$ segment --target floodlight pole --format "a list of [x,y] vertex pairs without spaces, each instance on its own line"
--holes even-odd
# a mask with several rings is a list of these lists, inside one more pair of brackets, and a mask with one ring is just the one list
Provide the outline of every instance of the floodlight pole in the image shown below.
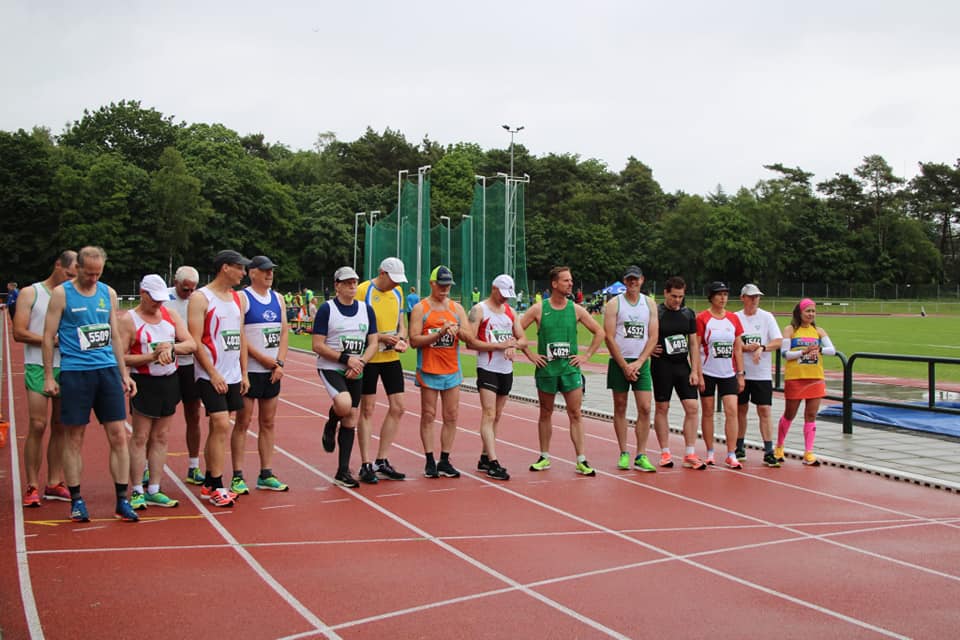
[[501,126],[510,134],[511,143],[510,141],[510,177],[512,178],[514,174],[514,135],[521,131],[526,127],[520,126],[513,128],[507,124]]
[[440,217],[441,223],[446,220],[447,233],[446,240],[446,259],[444,263],[449,267],[451,267],[450,237],[451,227],[451,220],[449,216],[441,215]]
[[397,226],[397,233],[396,256],[402,260],[401,255],[401,225],[402,217],[401,213],[402,191],[403,178],[404,174],[409,174],[409,170],[398,170],[398,185],[397,208],[397,218],[396,222]]
[[431,165],[426,165],[418,168],[418,189],[417,222],[417,274],[416,279],[418,291],[423,291],[421,279],[422,269],[422,254],[423,216],[423,185],[426,175],[431,170]]
[[469,262],[469,285],[475,285],[474,278],[474,258],[473,227],[472,216],[468,214],[462,214],[462,220],[469,220],[469,241],[468,241],[470,261]]
[[[480,180],[482,185],[481,198],[481,220],[480,224],[481,228],[480,232],[482,240],[486,238],[485,228],[486,218],[486,176],[475,175],[475,180]],[[485,241],[481,243],[481,280],[486,280],[486,265],[485,261],[486,251],[485,249],[486,245]]]
[[353,261],[353,269],[356,270],[357,262],[358,235],[358,228],[359,218],[366,215],[365,212],[356,212],[355,215],[355,226],[354,250]]
[[365,267],[367,279],[369,279],[373,271],[375,258],[374,252],[375,250],[375,232],[373,228],[377,218],[381,212],[380,210],[369,211],[370,218],[371,236],[370,250],[367,252],[369,256],[369,262]]

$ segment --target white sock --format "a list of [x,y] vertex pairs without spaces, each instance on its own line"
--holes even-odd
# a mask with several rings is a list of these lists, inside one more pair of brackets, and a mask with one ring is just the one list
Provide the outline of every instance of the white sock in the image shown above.
[[152,483],[148,485],[148,490],[147,488],[148,493],[152,495],[158,493],[160,488],[160,487],[159,483],[155,484]]
[[199,457],[192,457],[188,458],[188,464],[189,468],[199,468]]

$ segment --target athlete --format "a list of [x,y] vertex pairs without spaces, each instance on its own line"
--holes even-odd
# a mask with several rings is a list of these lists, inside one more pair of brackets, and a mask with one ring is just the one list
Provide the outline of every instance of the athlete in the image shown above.
[[407,323],[409,327],[410,318],[413,308],[419,303],[420,299],[415,287],[411,286],[406,297],[406,305]]
[[659,337],[659,321],[654,302],[641,291],[644,280],[643,272],[637,265],[630,265],[625,271],[623,281],[627,289],[607,302],[604,312],[604,326],[605,340],[610,356],[607,373],[607,388],[612,391],[614,413],[613,422],[620,453],[618,468],[624,470],[629,469],[631,462],[627,440],[627,418],[628,392],[632,390],[636,404],[637,414],[635,425],[637,448],[633,463],[638,470],[645,472],[657,472],[646,454],[646,444],[649,438],[650,426],[650,408],[652,397],[652,382],[649,359]]
[[480,432],[483,450],[477,468],[493,479],[508,480],[510,476],[506,468],[499,463],[496,451],[496,436],[503,409],[513,384],[513,365],[518,347],[526,347],[526,340],[517,315],[508,303],[515,298],[514,281],[508,274],[501,274],[493,280],[489,297],[473,306],[468,315],[472,331],[480,343],[473,346],[477,349],[477,385],[482,410]]
[[742,311],[735,312],[744,330],[741,338],[744,355],[745,387],[738,397],[738,435],[736,447],[737,459],[746,459],[745,442],[749,404],[751,400],[756,406],[760,430],[764,446],[763,464],[769,467],[780,467],[773,448],[771,411],[773,390],[771,369],[772,363],[771,352],[781,348],[782,335],[773,315],[759,307],[762,292],[755,284],[746,284],[741,290]]
[[215,277],[210,283],[192,294],[188,306],[188,328],[198,346],[195,355],[195,377],[200,396],[209,418],[209,428],[204,450],[206,472],[200,496],[216,507],[229,508],[234,506],[237,494],[223,487],[222,477],[227,441],[231,432],[230,414],[243,409],[243,397],[249,389],[247,344],[243,324],[247,298],[233,289],[242,283],[249,260],[234,250],[223,250],[216,255],[213,262]]
[[[404,376],[399,354],[408,350],[407,325],[404,313],[404,299],[401,284],[407,282],[403,262],[396,257],[388,257],[381,262],[376,278],[361,283],[358,287],[356,297],[371,307],[375,313],[378,332],[378,349],[364,369],[361,404],[358,430],[361,465],[359,476],[361,482],[376,484],[379,475],[392,480],[403,480],[406,475],[393,468],[387,457],[390,448],[395,438],[400,420],[404,413]],[[372,421],[376,405],[377,380],[382,379],[387,396],[389,407],[382,423],[375,461],[371,461],[369,453]]]
[[[92,409],[104,427],[110,447],[109,468],[115,483],[116,502],[115,517],[134,523],[140,519],[127,500],[129,465],[127,434],[124,425],[126,417],[124,395],[135,396],[137,389],[124,364],[122,343],[112,338],[118,333],[117,293],[100,280],[106,260],[106,252],[100,247],[86,246],[77,255],[77,276],[52,291],[44,323],[42,354],[44,370],[44,393],[51,397],[61,394],[61,419],[65,433],[63,456],[64,475],[71,499],[71,519],[76,522],[89,522],[88,510],[80,492],[83,440]],[[59,383],[54,375],[54,352],[58,342],[61,356]]]
[[[476,343],[463,307],[449,296],[454,281],[452,270],[440,264],[430,274],[430,295],[420,301],[411,314],[410,331],[410,344],[417,349],[416,383],[421,389],[421,408],[420,431],[425,458],[424,476],[430,478],[446,477],[457,478],[461,475],[450,460],[450,454],[455,440],[459,408],[459,388],[463,378],[459,357],[460,340],[471,346]],[[442,405],[441,452],[439,461],[435,461],[434,450],[435,446],[434,425],[438,397]]]
[[664,286],[664,302],[658,306],[659,334],[656,347],[652,353],[651,374],[653,381],[655,408],[654,427],[661,446],[660,466],[666,468],[673,467],[672,453],[667,445],[669,428],[668,415],[671,396],[675,390],[684,410],[683,433],[685,442],[684,467],[695,470],[705,470],[707,465],[694,453],[697,438],[698,392],[700,377],[699,339],[697,335],[696,314],[684,305],[686,284],[680,276],[674,276],[667,279]]
[[[50,500],[70,501],[70,494],[63,481],[63,466],[62,461],[64,438],[64,432],[60,417],[60,396],[49,397],[43,393],[43,375],[42,343],[46,313],[53,289],[77,275],[76,252],[67,250],[60,254],[51,273],[45,280],[33,284],[22,291],[13,321],[13,336],[16,341],[24,344],[24,378],[27,392],[29,427],[24,445],[24,468],[27,486],[23,499],[23,507],[40,507],[39,476],[43,454],[42,447],[49,414],[50,434],[47,449],[47,479],[42,498]],[[55,380],[59,380],[60,372],[60,351],[55,345],[53,357],[53,371]]]
[[[551,292],[547,300],[535,302],[523,315],[520,324],[523,331],[536,321],[538,328],[538,352],[534,356],[527,345],[524,349],[525,355],[536,365],[535,380],[538,392],[539,406],[538,431],[540,455],[537,461],[530,466],[530,471],[544,471],[551,467],[550,451],[552,433],[552,417],[557,391],[563,394],[570,425],[570,435],[576,454],[576,472],[586,476],[595,476],[596,472],[587,462],[584,452],[581,408],[584,381],[580,366],[596,353],[604,339],[604,330],[583,307],[568,299],[573,290],[573,277],[569,267],[555,266],[550,271]],[[579,355],[577,328],[579,322],[594,335],[585,355]]]
[[[180,399],[180,393],[176,359],[177,355],[190,353],[196,350],[196,344],[188,330],[185,321],[174,311],[167,309],[163,303],[169,299],[168,289],[162,277],[156,274],[149,274],[140,281],[140,303],[133,309],[120,315],[119,324],[119,341],[126,353],[124,360],[138,389],[138,394],[129,400],[133,434],[129,443],[130,462],[131,506],[136,510],[145,509],[149,506],[176,507],[179,502],[160,491],[160,481],[168,450],[168,431]],[[146,461],[148,465],[148,480],[145,495],[140,481]]]
[[313,328],[312,349],[317,355],[318,373],[333,403],[331,415],[324,428],[321,445],[328,452],[332,452],[338,444],[338,469],[334,478],[335,484],[347,488],[356,488],[360,485],[350,472],[350,463],[361,400],[364,368],[378,350],[378,332],[375,312],[369,305],[356,299],[359,277],[350,266],[338,268],[334,275],[336,296],[323,304],[318,311]]
[[729,297],[729,287],[724,283],[716,281],[708,286],[708,299],[711,307],[697,315],[697,333],[700,343],[701,377],[699,386],[701,405],[701,429],[707,451],[706,465],[715,464],[714,451],[714,432],[715,394],[720,396],[723,407],[727,451],[726,464],[730,469],[742,469],[742,465],[736,456],[735,445],[738,427],[737,420],[737,396],[745,387],[741,336],[743,329],[737,317],[724,309]]
[[[201,437],[200,426],[200,410],[201,402],[195,375],[194,354],[177,355],[177,372],[181,401],[186,429],[186,440],[188,455],[188,467],[185,479],[188,484],[203,485],[204,475],[200,470],[199,458]],[[174,276],[174,286],[168,289],[169,299],[163,304],[170,310],[174,310],[186,323],[188,319],[188,303],[199,282],[199,275],[195,267],[183,265],[178,268]]]
[[257,405],[258,425],[257,443],[260,462],[260,470],[256,484],[257,490],[287,491],[289,487],[275,476],[272,469],[275,438],[275,421],[289,338],[289,328],[286,318],[285,304],[281,296],[272,289],[275,265],[268,257],[260,255],[251,259],[248,269],[251,285],[242,290],[246,298],[244,328],[248,354],[248,375],[251,385],[243,400],[243,407],[237,414],[231,438],[231,451],[234,469],[230,490],[238,495],[249,494],[249,489],[243,477],[243,468],[247,431],[252,419],[254,405]]
[[778,422],[778,433],[775,455],[781,463],[784,459],[784,443],[789,429],[802,401],[804,402],[804,449],[803,464],[818,467],[820,463],[813,451],[816,429],[815,419],[822,399],[826,394],[824,373],[821,355],[831,356],[837,353],[835,348],[826,332],[815,324],[816,306],[813,300],[805,298],[794,307],[791,322],[784,330],[781,349],[785,362],[784,413]]

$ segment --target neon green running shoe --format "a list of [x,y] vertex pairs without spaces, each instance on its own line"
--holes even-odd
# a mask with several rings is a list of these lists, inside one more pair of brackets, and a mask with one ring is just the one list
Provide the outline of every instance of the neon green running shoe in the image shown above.
[[235,476],[232,478],[230,490],[234,493],[238,495],[245,495],[250,493],[249,489],[244,480],[242,476]]
[[130,500],[130,505],[132,509],[137,510],[145,510],[147,507],[144,494],[142,493],[133,493]]
[[629,453],[623,451],[620,455],[618,463],[618,468],[622,470],[626,470],[630,469],[631,462]]
[[576,467],[576,472],[582,475],[591,477],[596,475],[596,471],[591,467],[590,467],[588,462],[585,460],[582,462],[577,462]]
[[282,492],[287,491],[289,488],[287,484],[283,483],[277,478],[274,475],[267,478],[258,477],[256,487],[259,490],[266,490]]
[[173,508],[178,506],[178,500],[172,499],[167,496],[163,493],[158,491],[159,492],[151,494],[149,493],[145,494],[146,503],[151,506],[155,506],[169,508]]
[[201,472],[199,468],[189,468],[187,474],[185,478],[185,482],[193,485],[202,486],[204,482],[205,478],[205,474]]
[[550,468],[551,464],[550,458],[540,456],[538,460],[529,467],[530,471],[541,471],[546,470]]
[[637,469],[644,472],[653,473],[657,471],[655,466],[653,465],[645,454],[640,454],[635,457],[634,464]]

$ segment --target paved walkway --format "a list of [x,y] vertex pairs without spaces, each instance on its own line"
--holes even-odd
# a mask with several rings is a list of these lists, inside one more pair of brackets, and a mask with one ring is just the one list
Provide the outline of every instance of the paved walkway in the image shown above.
[[[822,463],[880,475],[890,478],[960,493],[960,439],[861,423],[854,423],[854,434],[844,435],[839,421],[819,418],[815,450]],[[583,408],[584,415],[607,420],[612,419],[612,396],[605,386],[605,374],[588,372]],[[762,448],[755,410],[751,410],[746,443],[749,450],[747,463],[759,464]],[[797,418],[785,443],[785,453],[799,464],[803,451],[802,419]],[[515,377],[512,398],[536,403],[536,391],[532,377]],[[675,397],[670,410],[671,431],[681,434],[682,410]],[[774,393],[773,429],[783,410],[783,393]],[[722,413],[717,413],[715,439],[720,443],[724,443]],[[475,380],[465,380],[465,387],[475,391]],[[564,409],[562,396],[558,396],[556,406],[558,412]],[[631,400],[628,417],[632,419],[636,416]],[[721,445],[717,455],[724,455],[725,450]]]

